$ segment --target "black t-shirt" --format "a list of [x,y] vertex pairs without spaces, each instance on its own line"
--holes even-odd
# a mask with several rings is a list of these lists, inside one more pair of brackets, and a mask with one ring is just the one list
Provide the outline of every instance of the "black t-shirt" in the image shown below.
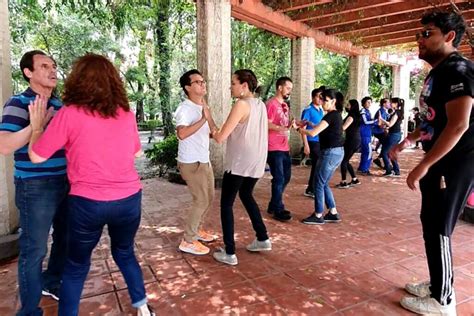
[[[459,53],[455,52],[450,55],[436,67],[432,69],[425,80],[423,88],[420,97],[420,116],[423,120],[420,127],[423,149],[427,152],[430,150],[447,124],[446,104],[452,100],[462,96],[473,96],[474,84],[474,65],[472,61],[463,58]],[[453,149],[449,152],[445,158],[454,157],[470,152],[474,150],[474,112],[471,110],[468,130],[463,135]]]
[[337,111],[330,111],[321,119],[327,122],[329,126],[319,134],[320,144],[320,148],[323,149],[338,147],[343,147],[342,132],[343,132],[342,127],[343,124],[341,114]]
[[397,120],[393,126],[389,128],[389,133],[400,133],[401,131],[401,124],[403,120],[402,119],[402,114],[400,110],[395,110],[390,116],[389,121],[395,115],[397,115]]
[[359,113],[349,113],[344,120],[344,124],[346,122],[349,117],[351,117],[353,121],[345,131],[345,141],[347,142],[351,142],[355,140],[360,140],[360,121],[361,117]]

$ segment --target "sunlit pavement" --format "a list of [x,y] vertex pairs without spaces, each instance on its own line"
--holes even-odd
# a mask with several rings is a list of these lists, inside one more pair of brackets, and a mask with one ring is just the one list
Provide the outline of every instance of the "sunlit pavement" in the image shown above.
[[[192,199],[185,186],[173,184],[161,179],[144,180],[143,213],[141,227],[136,238],[136,252],[141,264],[149,300],[159,315],[349,315],[411,315],[400,307],[398,302],[404,294],[403,287],[405,283],[425,280],[428,275],[419,219],[420,195],[407,189],[405,178],[408,171],[421,156],[421,151],[411,151],[401,156],[402,178],[383,178],[381,170],[372,169],[377,175],[370,177],[360,177],[362,185],[344,190],[334,189],[337,205],[343,219],[342,223],[317,226],[306,226],[299,221],[311,213],[314,207],[312,199],[303,196],[309,168],[297,166],[292,169],[293,176],[284,198],[286,206],[293,214],[293,219],[285,224],[271,219],[266,212],[270,191],[270,177],[268,173],[257,185],[256,194],[273,246],[272,252],[257,254],[247,252],[244,246],[255,238],[250,222],[240,202],[236,202],[234,211],[237,251],[239,265],[232,267],[215,262],[210,255],[200,257],[181,253],[177,249],[182,233],[183,219]],[[124,281],[111,256],[109,249],[109,239],[105,233],[94,252],[91,270],[84,288],[80,315],[134,315]],[[459,220],[453,239],[456,296],[458,303],[458,315],[474,315],[474,226]],[[0,265],[0,315],[13,315],[18,302],[17,273],[17,260]],[[206,221],[205,227],[221,236],[219,208],[220,191],[217,191],[213,209]],[[57,315],[57,304],[51,298],[43,298],[41,303],[46,315]],[[211,251],[223,245],[219,240],[210,244]],[[332,186],[340,181],[339,171],[332,180]]]

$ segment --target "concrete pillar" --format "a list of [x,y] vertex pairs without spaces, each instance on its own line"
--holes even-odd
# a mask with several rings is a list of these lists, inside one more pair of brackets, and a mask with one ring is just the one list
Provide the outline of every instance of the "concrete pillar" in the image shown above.
[[[207,101],[212,110],[213,117],[217,125],[221,127],[227,116],[231,107],[231,96],[230,92],[231,72],[231,7],[230,0],[196,0],[197,14],[197,61],[198,68],[202,73],[207,82]],[[217,183],[222,179],[223,173],[223,166],[225,150],[225,146],[217,144],[211,141],[211,158]]]
[[[291,97],[291,111],[293,116],[298,119],[301,117],[302,109],[308,105],[311,101],[311,92],[314,88],[315,76],[315,55],[314,51],[315,47],[315,42],[314,38],[304,37],[292,40],[292,52],[291,75],[293,83],[293,91]],[[299,155],[302,144],[301,135],[293,130],[290,135],[290,147],[291,155]]]
[[[18,228],[18,213],[14,201],[13,168],[13,162],[12,155],[6,156],[0,155],[0,259],[10,257],[18,253],[17,242],[17,235],[11,234]],[[3,105],[12,94],[11,79],[10,46],[10,39],[8,11],[8,0],[0,0],[0,93],[0,116],[3,110]]]
[[402,129],[403,135],[407,135],[408,127],[408,119],[410,112],[410,108],[407,106],[409,98],[410,84],[410,71],[408,67],[404,65],[398,65],[392,67],[392,96],[401,98],[405,100],[405,108],[404,115],[405,119],[402,124]]
[[370,61],[369,56],[362,55],[350,57],[349,70],[349,85],[348,94],[346,98],[347,100],[352,99],[356,99],[360,102],[363,97],[368,96],[369,77],[369,73]]

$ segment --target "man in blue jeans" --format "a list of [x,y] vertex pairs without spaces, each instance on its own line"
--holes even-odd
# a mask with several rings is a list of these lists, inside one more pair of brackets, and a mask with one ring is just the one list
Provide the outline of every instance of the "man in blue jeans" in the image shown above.
[[291,219],[291,213],[285,209],[283,202],[283,193],[291,178],[291,159],[289,151],[289,132],[291,124],[290,119],[290,110],[288,105],[284,100],[290,97],[293,85],[290,77],[281,77],[276,82],[276,95],[267,101],[266,105],[267,109],[269,134],[268,137],[268,156],[267,161],[269,165],[271,174],[273,178],[272,183],[271,199],[268,206],[268,213],[273,214],[273,218],[282,221],[287,221]]
[[[4,107],[0,124],[0,153],[4,155],[14,153],[15,169],[14,176],[16,191],[15,195],[16,205],[19,210],[21,231],[19,244],[20,252],[18,263],[18,279],[21,303],[21,307],[16,316],[37,315],[43,315],[42,309],[38,306],[42,294],[52,297],[57,300],[62,273],[66,257],[66,234],[67,196],[69,188],[66,172],[66,163],[64,150],[57,151],[48,161],[36,165],[31,162],[28,155],[28,143],[32,132],[29,119],[28,105],[39,95],[47,97],[50,116],[62,106],[61,101],[52,94],[57,82],[56,71],[56,64],[54,60],[41,51],[31,51],[24,54],[20,62],[20,66],[25,80],[29,83],[29,87],[23,92],[10,98]],[[48,238],[51,225],[53,225],[53,241],[47,269],[42,273],[42,262],[46,255]]]

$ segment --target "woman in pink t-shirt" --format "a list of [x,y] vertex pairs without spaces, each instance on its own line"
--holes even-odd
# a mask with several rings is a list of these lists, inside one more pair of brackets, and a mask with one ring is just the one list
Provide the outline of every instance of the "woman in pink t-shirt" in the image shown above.
[[103,228],[107,224],[111,243],[111,252],[126,281],[133,306],[137,308],[140,316],[153,315],[148,306],[141,269],[134,254],[134,238],[139,226],[141,214],[141,184],[134,166],[134,158],[142,153],[134,114],[131,112],[124,87],[117,71],[108,59],[100,55],[88,54],[78,59],[65,83],[63,98],[65,105],[54,117],[43,133],[42,123],[47,117],[45,100],[39,97],[29,106],[32,132],[29,148],[29,154],[32,162],[39,163],[49,158],[59,149],[64,148],[66,152],[68,178],[71,184],[69,200],[68,255],[61,284],[59,306],[59,315],[77,315],[79,311],[79,303],[84,283],[90,268],[92,251],[100,240]]

